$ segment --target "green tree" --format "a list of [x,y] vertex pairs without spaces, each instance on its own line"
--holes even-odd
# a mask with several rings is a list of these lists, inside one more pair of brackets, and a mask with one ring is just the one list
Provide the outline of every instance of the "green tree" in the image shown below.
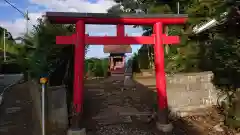
[[88,68],[87,71],[88,75],[98,77],[103,77],[107,76],[108,68],[108,58],[100,58],[102,59],[94,58],[89,58],[91,59],[86,59],[85,63],[87,68]]
[[[208,20],[213,17],[219,16],[220,13],[227,10],[227,3],[223,0],[219,0],[213,1],[205,0],[197,1],[199,0],[173,0],[169,1],[161,0],[163,1],[156,0],[144,1],[140,0],[134,1],[129,1],[127,2],[123,0],[118,0],[120,6],[115,6],[113,9],[115,10],[109,10],[109,12],[116,11],[114,12],[121,11],[120,13],[128,12],[135,13],[139,9],[143,11],[142,13],[148,14],[155,13],[166,14],[173,13],[177,13],[177,8],[176,3],[179,1],[180,5],[180,13],[189,15],[189,19],[187,23],[181,26],[175,26],[175,25],[167,27],[167,35],[180,35],[181,39],[181,44],[176,46],[166,45],[165,48],[166,52],[165,59],[166,63],[165,64],[167,72],[187,72],[203,70],[208,70],[210,67],[205,67],[206,63],[205,58],[206,57],[202,58],[205,50],[204,49],[202,39],[204,38],[208,39],[210,37],[203,35],[193,38],[190,40],[192,28],[196,25],[200,23]],[[147,47],[143,46],[139,50],[139,55],[143,57],[150,57],[145,59],[151,60],[148,67],[150,68],[153,64],[154,59],[153,54],[153,46],[150,46],[151,50]],[[152,35],[152,27],[147,26],[142,26],[144,31],[143,35]],[[116,9],[122,6],[122,10]]]
[[[45,19],[40,18],[37,24],[33,28],[29,35],[24,35],[23,39],[25,47],[31,47],[31,50],[22,50],[22,53],[26,54],[25,59],[22,59],[23,63],[28,63],[25,69],[29,72],[32,79],[38,80],[41,75],[48,75],[49,79],[49,85],[53,86],[65,84],[69,90],[67,92],[69,109],[71,109],[71,104],[73,95],[74,62],[74,45],[56,45],[56,36],[61,35],[71,35],[75,30],[75,25],[52,24]],[[85,49],[85,52],[87,52],[88,44]]]
[[[55,71],[58,66],[63,65],[64,68],[64,62],[71,58],[71,57],[74,53],[74,51],[70,45],[66,47],[61,47],[55,43],[55,39],[57,35],[69,35],[73,33],[75,29],[73,25],[52,24],[51,24],[46,20],[42,19],[38,19],[38,23],[30,34],[25,36],[25,40],[28,41],[26,44],[33,46],[36,48],[33,53],[28,57],[31,57],[30,61],[29,59],[30,67],[29,67],[32,77],[37,77],[37,78],[42,75],[40,74],[46,73],[44,74],[48,73],[49,75]],[[86,51],[88,47],[89,46],[86,46]]]
[[139,73],[140,72],[139,59],[139,55],[136,53],[134,53],[131,59],[133,60],[131,60],[132,62],[132,69],[134,73]]
[[[180,4],[180,13],[188,14],[189,18],[188,22],[183,26],[172,26],[168,27],[168,35],[181,35],[181,43],[177,46],[169,46],[165,59],[166,63],[165,64],[167,72],[183,72],[207,70],[213,71],[214,75],[213,81],[214,85],[224,91],[231,91],[234,96],[230,97],[228,93],[229,105],[227,111],[227,123],[240,127],[238,119],[240,118],[240,105],[239,100],[233,101],[234,97],[239,99],[240,97],[236,89],[239,88],[238,81],[240,69],[239,62],[240,58],[239,49],[239,31],[235,30],[239,28],[239,10],[237,5],[229,4],[229,2],[224,0],[216,0],[212,1],[206,0],[179,0]],[[201,24],[213,18],[218,18],[224,11],[229,13],[228,17],[225,21],[225,23],[218,26],[199,35],[193,35],[192,30],[194,26]],[[148,9],[146,13],[176,13],[176,0],[166,2],[166,1],[156,3],[156,1],[152,1],[149,3],[144,2]],[[138,3],[142,4],[140,0],[135,1],[138,5],[131,6],[131,4],[124,5],[125,1],[123,0],[119,0],[119,4],[126,7],[122,9],[129,9],[127,10],[119,10],[122,12],[129,12],[127,11],[135,12],[140,6]],[[151,51],[152,54],[154,49],[149,49],[143,46],[137,54],[143,57],[147,57],[146,51]],[[145,30],[144,35],[148,35],[152,34],[152,27],[145,27],[142,28]],[[119,11],[115,9],[114,11]]]
[[13,38],[10,32],[9,32],[5,29],[1,27],[0,28],[0,50],[2,53],[3,55],[4,49],[4,35],[3,35],[5,32],[5,46],[7,57],[6,56],[6,61],[3,61],[4,57],[2,56],[4,55],[0,56],[1,62],[2,65],[12,67],[5,70],[7,70],[7,72],[18,72],[20,71],[24,72],[24,67],[28,64],[23,61],[25,54],[27,54],[27,52],[23,50],[26,50],[26,47],[21,44],[17,44]]
[[[12,36],[10,32],[9,32],[4,28],[0,27],[0,49],[3,53],[4,47],[4,42],[3,44],[4,40],[3,42],[4,34],[3,36],[5,30],[5,36],[7,35],[6,33],[8,33],[9,37],[7,38],[6,36],[5,39],[6,51],[8,54],[17,55],[18,55],[19,51],[19,48],[23,48],[21,46],[17,45]],[[13,60],[14,58],[10,58],[10,62],[11,60],[11,59]]]
[[211,37],[211,43],[210,41],[209,52],[205,54],[210,58],[211,63],[211,71],[213,71],[214,75],[213,81],[214,85],[225,93],[226,93],[227,100],[225,105],[226,123],[227,124],[233,127],[240,127],[240,123],[239,119],[240,117],[239,112],[240,114],[240,108],[239,106],[240,102],[239,88],[240,86],[238,82],[240,75],[240,67],[239,63],[240,57],[240,52],[239,47],[240,49],[239,38],[239,32],[234,30],[239,28],[238,22],[240,21],[239,17],[240,15],[236,9],[237,8],[232,8],[232,10],[229,10],[229,14],[227,19],[224,23],[217,27],[210,30],[210,33],[215,33]]

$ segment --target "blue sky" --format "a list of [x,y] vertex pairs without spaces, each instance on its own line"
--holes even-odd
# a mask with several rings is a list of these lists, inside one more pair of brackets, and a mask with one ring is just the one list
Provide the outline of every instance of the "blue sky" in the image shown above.
[[[1,0],[0,3],[0,8],[1,6],[0,10],[1,12],[0,16],[0,20],[14,21],[14,20],[18,18],[22,18],[23,17],[22,14],[21,14],[16,10],[8,5],[5,1]],[[24,12],[24,11],[29,10],[29,12],[36,12],[41,11],[45,9],[47,9],[43,6],[39,5],[30,3],[28,0],[7,0],[19,9]]]
[[[74,12],[86,12],[103,13],[107,11],[107,9],[115,4],[112,0],[7,0],[10,2],[20,9],[20,10],[24,12],[28,10],[31,21],[28,27],[31,30],[32,25],[36,23],[37,18],[44,14],[47,11]],[[19,36],[26,31],[26,23],[22,15],[17,11],[11,7],[2,0],[0,3],[0,12],[1,10],[0,19],[0,26],[7,28],[15,37]],[[115,35],[116,31],[115,26],[104,26],[88,25],[86,31],[88,33],[91,35],[100,36],[108,35],[111,36]],[[103,53],[103,45],[95,45],[90,47],[87,57],[104,57],[109,55]],[[125,30],[128,35],[131,36],[141,35],[143,29],[139,28],[132,28],[132,26],[125,26]],[[140,47],[140,45],[132,45],[133,52],[136,52]],[[132,54],[127,54],[130,55]]]

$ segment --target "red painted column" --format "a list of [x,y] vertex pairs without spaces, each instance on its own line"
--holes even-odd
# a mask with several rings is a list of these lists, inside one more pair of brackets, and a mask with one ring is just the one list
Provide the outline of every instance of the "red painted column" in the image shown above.
[[77,114],[82,113],[83,105],[83,91],[84,83],[83,85],[84,79],[84,66],[85,48],[85,25],[84,21],[81,20],[76,23],[76,38],[75,49],[74,66],[74,95],[73,99],[74,105],[76,110],[75,110]]
[[124,37],[125,35],[125,29],[124,25],[120,24],[119,24],[116,26],[117,30],[116,28],[117,32],[117,36],[120,37]]
[[166,80],[164,66],[164,55],[163,36],[163,24],[160,22],[159,22],[154,25],[155,42],[154,47],[155,69],[156,75],[156,84],[158,100],[158,119],[159,123],[163,124],[167,124],[168,122],[168,106],[167,99],[166,84]]

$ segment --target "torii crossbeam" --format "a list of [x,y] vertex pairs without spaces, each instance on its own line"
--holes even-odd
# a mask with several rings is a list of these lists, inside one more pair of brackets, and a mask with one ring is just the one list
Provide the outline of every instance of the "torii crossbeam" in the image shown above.
[[[77,113],[82,113],[83,97],[84,61],[85,47],[86,44],[95,45],[118,45],[141,44],[154,44],[154,48],[156,79],[156,84],[158,99],[158,124],[168,124],[168,108],[166,86],[166,81],[164,67],[164,49],[163,44],[175,44],[179,43],[179,36],[167,36],[163,30],[165,25],[177,24],[181,24],[185,23],[187,19],[187,15],[158,15],[160,14],[150,15],[127,14],[119,15],[110,14],[94,13],[85,13],[47,12],[46,15],[49,20],[53,23],[68,24],[76,24],[76,33],[70,36],[56,36],[56,44],[74,44],[75,46],[74,78],[74,103]],[[85,35],[85,24],[112,24],[117,25],[117,36],[93,36]],[[154,33],[150,36],[145,36],[129,37],[125,35],[124,25],[153,25]]]

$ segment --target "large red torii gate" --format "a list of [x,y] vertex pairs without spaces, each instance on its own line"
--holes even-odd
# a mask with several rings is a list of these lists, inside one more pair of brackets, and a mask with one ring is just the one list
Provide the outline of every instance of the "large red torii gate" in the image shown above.
[[[187,19],[187,15],[162,15],[156,14],[152,15],[134,14],[119,15],[99,13],[81,13],[59,12],[47,12],[46,15],[48,19],[53,23],[68,24],[76,24],[76,33],[70,36],[56,36],[56,44],[75,44],[74,76],[74,103],[77,113],[81,113],[83,108],[83,94],[84,64],[85,44],[96,45],[117,45],[140,44],[154,44],[154,48],[156,79],[156,84],[158,99],[158,110],[159,122],[161,124],[168,124],[168,108],[166,87],[166,83],[164,67],[164,49],[163,44],[176,44],[180,42],[178,36],[167,36],[164,32],[164,26],[171,24],[181,24],[185,23]],[[112,24],[117,25],[117,36],[105,36],[101,37],[97,36],[90,36],[85,34],[85,24]],[[125,36],[124,25],[153,25],[153,34],[150,36],[143,36],[129,37]]]

